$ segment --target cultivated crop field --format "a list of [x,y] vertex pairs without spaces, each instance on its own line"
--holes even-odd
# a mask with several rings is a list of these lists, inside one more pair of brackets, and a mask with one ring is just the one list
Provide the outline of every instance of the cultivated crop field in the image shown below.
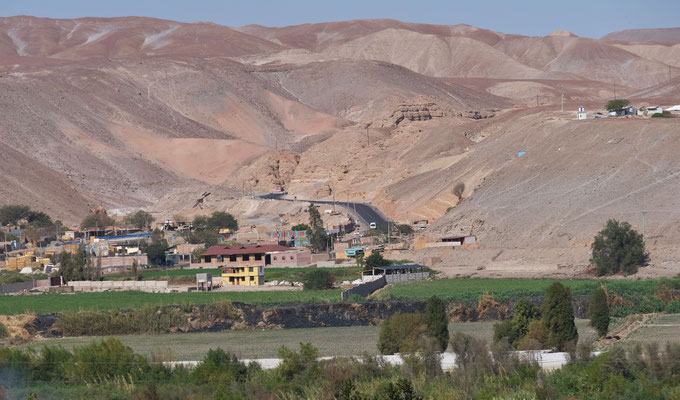
[[655,342],[661,345],[667,342],[672,342],[676,343],[680,342],[680,335],[677,334],[680,330],[680,314],[660,314],[650,318],[646,323],[631,334],[625,341],[628,344],[634,344],[638,343],[643,344]]
[[[537,296],[542,296],[550,284],[556,281],[552,279],[519,279],[515,278],[497,279],[473,278],[452,278],[413,282],[405,284],[391,285],[382,290],[377,297],[388,299],[422,299],[435,294],[446,300],[471,304],[476,303],[481,295],[487,293],[497,300],[506,300],[510,298]],[[635,299],[642,296],[654,294],[659,285],[665,283],[672,287],[680,286],[680,278],[671,279],[655,279],[635,280],[613,279],[607,280],[601,279],[557,280],[571,289],[571,295],[588,295],[596,288],[603,284],[612,292],[619,294],[625,299]]]
[[[316,328],[298,329],[230,331],[170,334],[124,335],[118,337],[136,352],[149,356],[160,353],[170,360],[199,360],[210,349],[221,348],[235,354],[240,358],[277,358],[277,350],[282,346],[297,349],[300,342],[311,343],[319,350],[321,356],[357,356],[365,354],[377,355],[377,342],[380,326],[358,326],[351,327]],[[497,321],[484,321],[480,322],[453,323],[448,326],[451,334],[458,332],[469,334],[491,343],[493,336],[493,326]],[[29,346],[39,348],[45,344],[59,344],[68,349],[88,344],[93,340],[100,340],[101,337],[86,337],[50,339],[33,343]],[[594,338],[594,331],[588,325],[589,321],[576,319],[576,323],[580,338]]]
[[[0,302],[0,314],[39,313],[85,310],[129,309],[150,306],[194,304],[209,304],[224,300],[259,305],[268,305],[323,302],[339,302],[341,289],[328,290],[231,292],[220,292],[202,293],[198,292],[158,294],[137,292],[116,292],[4,296]],[[401,299],[424,300],[433,295],[441,296],[444,300],[474,305],[482,294],[487,293],[497,300],[502,301],[512,298],[535,296],[542,296],[549,285],[556,280],[546,279],[512,279],[450,278],[390,285],[374,295],[374,299]],[[599,280],[559,280],[571,289],[572,295],[588,295],[598,286],[605,284],[610,293],[616,293],[624,299],[636,302],[651,298],[660,286],[665,285],[672,288],[680,288],[680,278],[636,280],[621,279]],[[296,274],[298,269],[273,269],[272,274],[269,278],[279,273]],[[643,312],[663,311],[663,303],[661,309]],[[197,270],[188,270],[195,274]],[[625,313],[630,314],[634,309]]]

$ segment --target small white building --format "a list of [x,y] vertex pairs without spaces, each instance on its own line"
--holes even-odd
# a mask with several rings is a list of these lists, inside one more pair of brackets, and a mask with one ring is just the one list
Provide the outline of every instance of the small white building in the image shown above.
[[676,106],[669,107],[664,110],[673,114],[680,114],[680,105],[674,105]]
[[587,115],[584,107],[579,107],[578,109],[577,116],[578,120],[583,120],[587,119]]
[[659,113],[659,114],[663,113],[663,108],[658,106],[650,106],[646,108],[646,115],[650,117],[655,114]]

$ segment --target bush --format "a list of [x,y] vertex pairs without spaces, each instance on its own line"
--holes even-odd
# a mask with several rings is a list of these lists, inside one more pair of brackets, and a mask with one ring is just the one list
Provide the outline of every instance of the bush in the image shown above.
[[436,296],[433,296],[429,298],[423,320],[427,326],[428,331],[428,335],[436,340],[439,346],[439,351],[445,351],[447,347],[449,339],[448,322],[448,318],[446,314],[446,307],[442,299]]
[[506,338],[511,347],[520,348],[523,339],[528,331],[530,323],[540,317],[540,309],[526,299],[522,298],[515,303],[512,319],[501,322],[494,325],[494,342],[498,342]]
[[450,338],[450,349],[456,356],[456,362],[458,367],[464,369],[489,370],[493,363],[486,342],[473,336],[458,332]]
[[304,274],[303,278],[302,278],[304,290],[323,290],[332,288],[334,284],[334,278],[332,274],[328,271],[324,270],[314,270]]
[[663,302],[655,297],[645,297],[638,305],[635,310],[639,313],[653,313],[660,312],[664,311],[665,306]]
[[83,347],[75,348],[73,352],[73,359],[64,366],[64,373],[65,379],[75,382],[93,382],[120,377],[141,378],[149,369],[148,361],[143,356],[136,354],[118,338],[110,338],[100,341],[96,341]]
[[378,344],[377,342],[378,349],[381,354],[392,354],[400,352],[414,352],[419,348],[421,337],[427,333],[428,329],[420,314],[407,314],[395,313],[392,317],[382,323],[379,333]]
[[626,222],[621,222],[611,219],[607,223],[604,229],[597,234],[594,242],[591,247],[592,250],[591,261],[596,267],[597,272],[599,276],[614,274],[621,271],[626,275],[633,274],[637,272],[638,267],[644,265],[646,258],[643,236],[631,228],[630,224]]
[[9,333],[6,327],[3,323],[0,323],[0,339],[3,339],[8,337],[9,335]]
[[547,290],[543,306],[543,323],[549,332],[549,336],[546,344],[559,350],[560,351],[564,350],[566,345],[571,342],[576,343],[578,339],[578,333],[574,321],[572,301],[570,290],[559,282],[554,282]]
[[533,320],[528,326],[527,333],[519,344],[518,348],[522,350],[536,350],[545,348],[547,342],[550,336],[550,332],[545,324],[542,320]]
[[247,375],[247,368],[245,364],[239,361],[235,355],[226,353],[223,349],[219,348],[214,350],[210,349],[202,361],[191,372],[191,379],[197,384],[209,384],[213,385],[218,384],[224,384],[228,385],[234,382],[244,382]]
[[672,300],[666,304],[665,311],[667,313],[671,314],[675,314],[680,313],[680,301],[674,300]]
[[607,334],[610,321],[610,313],[606,294],[603,288],[599,287],[593,291],[590,297],[588,313],[590,320],[590,324],[598,333],[600,337],[604,337]]
[[60,346],[44,346],[35,360],[32,370],[33,379],[44,381],[49,381],[64,380],[64,366],[72,360],[72,353]]
[[168,332],[172,329],[186,325],[187,321],[179,309],[170,307],[160,308],[154,306],[124,311],[115,310],[103,311],[78,311],[58,313],[55,325],[65,336],[134,334],[149,333],[163,333]]
[[653,118],[668,118],[669,116],[669,115],[662,113],[655,113],[650,117]]

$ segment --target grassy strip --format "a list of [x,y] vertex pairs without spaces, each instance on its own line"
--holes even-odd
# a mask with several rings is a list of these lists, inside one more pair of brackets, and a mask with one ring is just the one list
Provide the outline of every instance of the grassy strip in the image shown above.
[[219,292],[203,293],[197,292],[160,294],[130,291],[126,292],[113,292],[62,294],[53,294],[2,296],[0,300],[0,314],[45,313],[86,310],[136,309],[145,307],[156,306],[202,304],[211,304],[225,300],[260,305],[274,305],[281,304],[333,302],[340,301],[340,289],[321,291],[268,291],[246,292]]
[[[345,280],[353,280],[361,277],[361,268],[355,267],[342,267],[338,268],[265,268],[265,277],[267,281],[301,281],[304,274],[314,270],[326,270],[333,274],[337,282],[341,282]],[[221,276],[221,271],[218,267],[211,269],[168,269],[144,270],[141,272],[142,280],[163,280],[167,279],[173,282],[190,282],[195,281],[195,275],[199,273],[209,273],[216,277]],[[129,274],[125,275],[107,275],[103,280],[115,280],[134,279],[134,276]]]

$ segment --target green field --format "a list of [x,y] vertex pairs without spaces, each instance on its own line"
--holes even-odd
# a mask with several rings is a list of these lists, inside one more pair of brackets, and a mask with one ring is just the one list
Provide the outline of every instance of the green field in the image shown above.
[[[119,336],[124,343],[132,348],[135,352],[149,356],[155,351],[159,350],[172,360],[199,360],[210,349],[220,347],[233,353],[240,358],[276,358],[278,347],[283,346],[297,349],[300,342],[309,342],[319,349],[321,356],[358,356],[364,354],[377,354],[378,326],[346,327],[268,330],[210,332],[194,333],[140,335],[129,335]],[[472,335],[489,343],[492,341],[494,321],[455,323],[449,325],[450,333],[460,332]],[[101,340],[101,337],[78,337],[70,338],[48,339],[29,345],[38,348],[44,344],[59,344],[68,349],[86,344],[93,340]],[[594,331],[589,326],[587,320],[575,320],[580,337],[594,337]]]
[[261,305],[332,302],[340,301],[340,289],[321,291],[265,291],[243,292],[217,292],[149,293],[132,291],[65,294],[9,295],[0,297],[0,314],[45,313],[84,310],[100,310],[140,308],[146,306],[158,306],[192,304],[209,304],[224,300]]
[[402,299],[422,299],[436,294],[446,300],[471,304],[476,303],[482,294],[487,293],[497,300],[505,300],[511,298],[535,296],[542,296],[551,283],[558,281],[571,289],[572,295],[589,295],[593,290],[602,284],[606,285],[609,291],[616,293],[627,299],[636,299],[641,296],[653,294],[660,283],[667,283],[671,286],[676,287],[680,284],[680,278],[664,279],[626,280],[622,279],[611,280],[599,279],[560,280],[546,279],[519,279],[515,278],[501,279],[473,278],[458,278],[454,279],[438,279],[427,281],[421,281],[389,286],[379,293],[379,298]]
[[[42,313],[78,310],[96,310],[137,308],[145,306],[177,305],[186,304],[208,304],[223,300],[261,305],[321,302],[340,302],[340,289],[324,291],[276,291],[201,293],[197,292],[160,294],[135,292],[117,292],[62,294],[25,295],[1,297],[0,306],[0,314],[15,314],[27,312]],[[423,300],[433,295],[439,296],[446,300],[474,305],[482,294],[486,293],[501,301],[516,297],[542,296],[549,285],[556,280],[546,279],[500,279],[459,278],[455,279],[439,279],[391,285],[376,294],[375,299],[410,299]],[[674,288],[680,288],[680,278],[673,279],[617,280],[558,280],[572,289],[572,295],[588,295],[598,286],[605,284],[609,291],[636,302],[644,298],[652,296],[662,283]],[[280,272],[288,274],[297,274],[299,269],[273,269],[271,277]],[[176,270],[175,273],[190,271],[195,274],[197,270]],[[349,272],[355,268],[343,268]],[[639,311],[629,310],[627,314]]]
[[[301,281],[304,274],[314,270],[325,270],[330,272],[335,278],[336,282],[341,282],[345,280],[353,280],[361,277],[361,268],[355,267],[341,267],[337,268],[265,268],[265,279],[268,281]],[[143,270],[141,272],[142,280],[168,280],[171,282],[182,282],[189,283],[195,281],[195,275],[199,273],[210,273],[215,277],[220,277],[221,271],[218,267],[211,269],[165,269]],[[132,279],[135,277],[129,274],[123,275],[113,275],[105,276],[103,280],[117,280]]]

